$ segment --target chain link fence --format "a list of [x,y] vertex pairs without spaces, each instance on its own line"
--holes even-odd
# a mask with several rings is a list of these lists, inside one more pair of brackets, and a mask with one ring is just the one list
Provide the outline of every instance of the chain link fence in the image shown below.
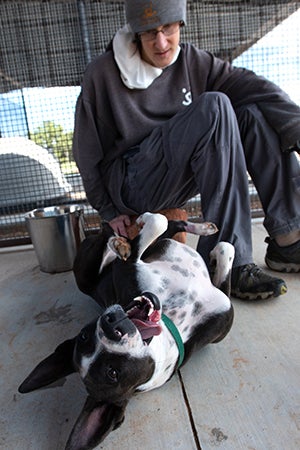
[[[88,62],[104,51],[117,29],[125,24],[124,2],[120,0],[36,0],[20,1],[0,0],[0,233],[0,246],[28,243],[29,238],[25,225],[24,214],[33,208],[68,203],[80,203],[84,206],[87,230],[99,226],[99,216],[87,203],[82,183],[72,156],[71,149],[75,106],[83,73]],[[293,100],[300,105],[300,33],[296,24],[300,22],[300,1],[268,0],[188,0],[187,25],[182,31],[182,41],[188,41],[238,65],[249,68],[275,82],[288,92]],[[253,217],[262,214],[261,206],[255,189],[249,181]],[[197,216],[200,212],[200,196],[188,203],[187,209],[190,216]]]

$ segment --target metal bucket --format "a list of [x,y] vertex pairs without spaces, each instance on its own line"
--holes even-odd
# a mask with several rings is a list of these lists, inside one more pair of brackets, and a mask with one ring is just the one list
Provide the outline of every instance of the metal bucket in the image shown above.
[[72,270],[74,261],[79,244],[85,238],[83,222],[83,209],[78,205],[63,205],[34,209],[25,215],[26,224],[36,253],[41,270],[45,272],[52,273],[62,272]]

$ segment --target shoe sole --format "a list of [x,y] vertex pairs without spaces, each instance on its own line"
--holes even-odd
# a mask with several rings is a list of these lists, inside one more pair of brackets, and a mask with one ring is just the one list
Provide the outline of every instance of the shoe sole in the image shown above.
[[258,293],[242,292],[238,290],[231,290],[231,296],[244,300],[265,300],[269,298],[276,297],[283,295],[287,292],[287,286],[283,283],[279,285],[277,290],[275,291],[269,291]]
[[296,273],[300,272],[300,265],[295,263],[291,263],[277,262],[265,257],[265,261],[268,267],[273,270],[276,271],[284,273]]

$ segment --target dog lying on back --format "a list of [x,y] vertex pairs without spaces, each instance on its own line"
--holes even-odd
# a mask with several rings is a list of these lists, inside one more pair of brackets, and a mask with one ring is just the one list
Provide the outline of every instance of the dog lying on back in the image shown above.
[[92,449],[123,422],[126,405],[134,393],[146,391],[159,387],[169,380],[179,366],[186,361],[195,345],[200,347],[221,341],[230,330],[233,319],[233,310],[229,297],[231,268],[234,256],[233,245],[220,241],[210,255],[215,264],[212,284],[207,267],[199,254],[188,246],[170,239],[177,231],[185,231],[200,235],[216,233],[216,227],[210,223],[198,224],[180,221],[169,221],[160,214],[144,213],[137,221],[141,229],[137,237],[130,241],[116,235],[108,224],[104,224],[100,234],[88,237],[81,245],[74,264],[74,272],[78,288],[93,298],[99,304],[101,312],[97,319],[82,329],[79,335],[60,344],[55,351],[36,367],[19,387],[19,392],[26,393],[48,385],[74,372],[79,372],[88,393],[87,400],[74,426],[66,445],[66,450],[83,450]]

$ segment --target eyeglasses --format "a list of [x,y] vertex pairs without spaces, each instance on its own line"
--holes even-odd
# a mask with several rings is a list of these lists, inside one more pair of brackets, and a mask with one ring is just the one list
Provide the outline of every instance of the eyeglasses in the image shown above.
[[176,33],[180,28],[183,24],[183,22],[177,22],[168,24],[162,26],[161,29],[153,29],[138,33],[139,38],[144,41],[152,41],[156,39],[157,34],[161,32],[166,36],[170,36]]

